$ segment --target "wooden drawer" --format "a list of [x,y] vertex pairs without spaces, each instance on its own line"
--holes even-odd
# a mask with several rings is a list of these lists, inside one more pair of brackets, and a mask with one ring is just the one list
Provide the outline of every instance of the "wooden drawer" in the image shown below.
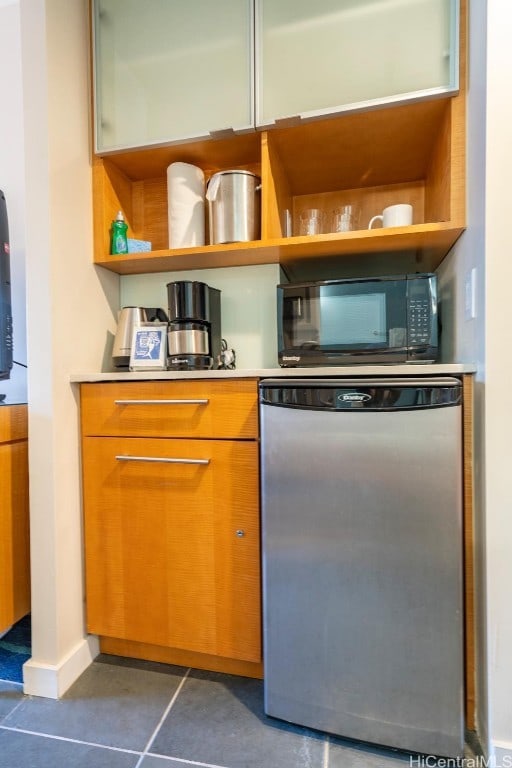
[[256,439],[258,435],[257,379],[235,379],[231,380],[194,380],[92,383],[81,384],[81,406],[82,436],[178,437]]

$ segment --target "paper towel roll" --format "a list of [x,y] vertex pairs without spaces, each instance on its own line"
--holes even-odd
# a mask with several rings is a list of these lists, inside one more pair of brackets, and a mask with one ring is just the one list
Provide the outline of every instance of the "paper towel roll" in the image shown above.
[[191,164],[180,162],[170,164],[167,170],[168,218],[169,242],[169,248],[180,248],[205,244],[205,183],[203,170]]

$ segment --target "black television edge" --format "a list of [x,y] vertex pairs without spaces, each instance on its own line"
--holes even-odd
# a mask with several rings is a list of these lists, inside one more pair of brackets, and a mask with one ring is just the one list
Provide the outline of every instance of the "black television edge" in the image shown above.
[[4,193],[0,190],[0,380],[8,379],[13,365],[13,331],[11,301],[10,262],[10,254],[7,209]]

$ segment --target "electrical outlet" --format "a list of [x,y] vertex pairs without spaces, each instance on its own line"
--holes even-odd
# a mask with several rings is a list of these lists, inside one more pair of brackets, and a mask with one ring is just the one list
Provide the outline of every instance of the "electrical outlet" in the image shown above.
[[466,273],[465,282],[465,320],[475,319],[477,315],[476,308],[476,267],[474,267]]

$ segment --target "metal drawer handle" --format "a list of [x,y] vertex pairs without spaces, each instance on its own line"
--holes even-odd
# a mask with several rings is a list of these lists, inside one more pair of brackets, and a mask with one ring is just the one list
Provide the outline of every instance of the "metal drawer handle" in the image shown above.
[[208,399],[178,399],[142,400],[116,400],[113,402],[117,405],[168,405],[187,404],[207,405],[209,401]]
[[207,465],[210,463],[210,459],[198,459],[182,458],[160,457],[140,456],[120,455],[116,455],[115,459],[119,461],[147,462],[162,463],[190,464],[197,465]]

